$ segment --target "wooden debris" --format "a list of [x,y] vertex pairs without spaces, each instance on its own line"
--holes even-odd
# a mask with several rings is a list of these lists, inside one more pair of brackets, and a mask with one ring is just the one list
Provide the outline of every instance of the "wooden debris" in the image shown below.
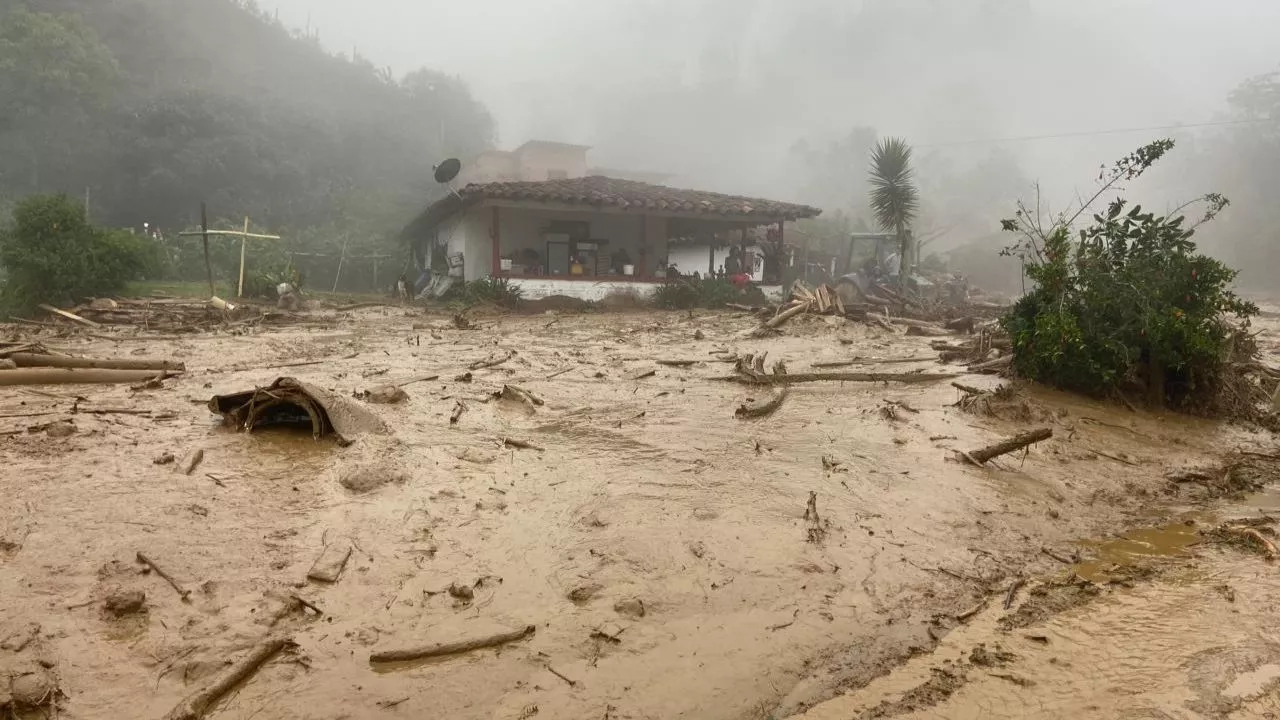
[[509,351],[507,355],[500,358],[491,357],[484,360],[473,362],[468,367],[469,370],[475,370],[496,367],[506,362],[516,355],[516,351]]
[[1030,445],[1051,438],[1053,433],[1051,428],[1041,428],[1022,433],[989,446],[961,454],[964,458],[976,464],[981,465],[999,456],[1019,450]]
[[1026,577],[1020,576],[1014,580],[1009,589],[1004,600],[1003,607],[1006,611],[1010,609],[1016,597],[1018,591],[1026,582]]
[[461,415],[467,410],[467,406],[460,400],[455,402],[455,406],[450,417],[450,424],[455,425],[459,422]]
[[677,359],[664,360],[660,359],[655,361],[657,364],[672,367],[689,367],[700,361],[697,360],[675,360]]
[[957,382],[952,382],[951,385],[962,392],[972,395],[981,395],[986,393],[987,391],[971,386],[961,384]]
[[1042,546],[1041,553],[1061,563],[1069,565],[1074,564],[1074,561],[1054,551],[1047,547]]
[[210,685],[190,695],[165,716],[165,720],[200,720],[222,697],[248,679],[273,657],[295,643],[289,638],[268,638],[256,646],[252,651],[233,664],[216,680]]
[[556,676],[565,682],[571,687],[575,687],[577,685],[577,681],[575,681],[566,676],[549,663],[545,666],[550,673]]
[[1012,356],[1005,356],[995,359],[969,366],[968,370],[975,373],[996,374],[1001,373],[1011,367],[1012,360]]
[[18,352],[9,354],[9,358],[19,367],[95,368],[103,369],[185,371],[185,363],[162,360],[130,359],[102,359],[73,357],[58,355]]
[[805,510],[804,519],[808,522],[809,526],[807,529],[807,541],[811,543],[820,543],[825,536],[826,532],[817,510],[817,495],[816,491],[810,491]]
[[471,639],[445,643],[440,643],[410,648],[377,652],[370,655],[369,663],[380,663],[399,662],[458,654],[484,648],[494,647],[521,640],[535,633],[537,626],[529,625],[521,629]]
[[526,449],[538,451],[544,451],[545,449],[527,441],[514,438],[504,437],[502,440],[502,445],[519,449]]
[[204,457],[204,449],[196,449],[188,455],[180,465],[178,470],[185,475],[191,475],[200,464]]
[[768,416],[780,408],[790,392],[786,386],[766,400],[753,402],[744,402],[735,412],[735,416],[742,419]]
[[136,555],[137,561],[145,565],[168,583],[179,594],[182,602],[190,602],[189,596],[191,591],[184,588],[169,574],[155,562],[139,551]]
[[308,573],[307,578],[313,580],[326,583],[335,583],[339,578],[352,552],[352,547],[344,542],[330,544],[324,547],[321,554],[316,560]]
[[1257,529],[1235,525],[1223,525],[1222,530],[1227,533],[1252,540],[1254,544],[1258,545],[1269,562],[1275,560],[1280,553],[1274,543],[1259,532]]
[[295,594],[291,594],[289,597],[301,607],[311,610],[319,616],[324,616],[324,612],[319,607],[312,603]]
[[71,312],[62,310],[46,304],[41,304],[37,306],[41,309],[73,321],[84,326],[96,328],[100,328],[101,325]]
[[530,391],[514,385],[504,385],[500,391],[494,393],[495,399],[504,399],[519,402],[534,407],[540,407],[545,404],[543,400]]
[[151,370],[135,370],[80,368],[42,368],[20,368],[0,372],[0,386],[42,385],[53,384],[98,384],[135,383],[150,380],[156,377],[156,372]]
[[647,378],[652,377],[656,375],[656,369],[650,369],[637,373],[628,379],[632,381],[636,381]]

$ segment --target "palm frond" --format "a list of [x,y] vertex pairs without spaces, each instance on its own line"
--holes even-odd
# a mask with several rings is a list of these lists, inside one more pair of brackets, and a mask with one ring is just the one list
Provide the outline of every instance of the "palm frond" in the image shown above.
[[870,193],[870,205],[879,225],[884,231],[901,232],[911,225],[919,208],[918,191],[914,183],[914,173],[911,167],[912,148],[902,138],[885,138],[878,142],[872,152],[869,171]]

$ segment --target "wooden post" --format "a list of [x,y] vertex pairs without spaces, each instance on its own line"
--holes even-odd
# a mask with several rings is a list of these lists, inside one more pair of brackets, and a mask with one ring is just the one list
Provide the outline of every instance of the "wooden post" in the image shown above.
[[715,247],[714,236],[709,245],[709,264],[708,271],[706,274],[707,277],[714,277],[716,268],[715,267]]
[[636,275],[637,279],[642,280],[646,279],[647,275],[648,220],[648,215],[641,215],[641,234],[639,248],[639,262]]
[[216,296],[211,266],[206,203],[201,201],[201,225],[203,248],[210,294],[210,298]]
[[373,261],[373,279],[375,290],[380,290],[378,283],[378,267],[379,261],[378,256],[374,256]]
[[742,264],[742,272],[750,277],[754,275],[754,261],[748,261],[748,231],[745,225],[740,229],[740,241],[741,247],[740,256]]
[[501,271],[500,244],[500,224],[499,209],[496,205],[492,210],[492,219],[491,234],[492,244],[491,273],[494,277],[498,277]]
[[340,261],[335,276],[332,292],[336,293],[338,286],[341,273],[345,259],[349,238],[344,240],[341,252]]
[[243,297],[246,252],[247,236],[249,228],[249,217],[245,217],[243,234],[241,239],[239,275],[237,297]]

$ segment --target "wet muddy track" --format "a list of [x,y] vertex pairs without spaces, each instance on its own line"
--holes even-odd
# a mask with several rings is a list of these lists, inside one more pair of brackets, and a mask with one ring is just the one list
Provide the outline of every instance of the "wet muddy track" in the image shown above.
[[[76,354],[128,357],[137,354],[183,360],[190,372],[159,390],[132,392],[125,386],[40,388],[87,398],[80,406],[152,409],[157,416],[70,414],[72,400],[6,388],[0,414],[50,411],[72,419],[78,432],[64,439],[26,433],[1,437],[0,628],[40,624],[39,642],[63,687],[62,717],[160,717],[271,631],[290,635],[299,647],[276,658],[210,714],[217,718],[528,717],[583,718],[742,718],[784,716],[845,687],[859,686],[938,642],[936,615],[961,612],[1018,575],[1061,568],[1041,547],[1071,552],[1077,542],[1160,520],[1174,497],[1163,472],[1174,466],[1209,462],[1224,449],[1257,440],[1209,422],[1142,414],[1035,389],[995,416],[963,412],[949,384],[815,383],[795,387],[775,414],[754,421],[735,418],[734,409],[763,390],[716,380],[732,370],[712,352],[768,352],[797,373],[813,362],[923,357],[892,370],[940,372],[927,341],[857,324],[805,318],[774,339],[744,339],[751,320],[723,313],[634,313],[480,318],[478,330],[456,330],[441,317],[374,308],[334,318],[331,327],[289,328],[257,335],[166,341],[44,340]],[[406,386],[407,403],[369,406],[393,431],[344,446],[290,432],[237,433],[223,428],[204,405],[210,396],[263,386],[286,374],[346,396],[377,385],[440,376]],[[534,635],[505,646],[409,664],[370,665],[371,652],[483,635],[534,624]],[[1054,427],[1055,438],[983,470],[956,463],[952,450],[978,448],[1034,424]],[[326,545],[353,550],[336,584],[310,582],[306,576]],[[146,611],[119,617],[101,607],[108,595],[144,591]],[[189,602],[135,562],[138,551],[157,561],[190,592]],[[198,448],[205,458],[190,476],[152,461],[167,450],[180,460]],[[506,383],[526,388],[545,404],[491,398]],[[815,492],[823,535],[812,543],[805,514],[809,492]],[[364,466],[380,477],[353,492],[341,480]],[[286,611],[295,593],[323,610],[324,618]],[[27,418],[6,418],[0,431],[33,424]],[[994,388],[995,378],[969,376],[964,383]],[[658,360],[695,360],[682,368]]]

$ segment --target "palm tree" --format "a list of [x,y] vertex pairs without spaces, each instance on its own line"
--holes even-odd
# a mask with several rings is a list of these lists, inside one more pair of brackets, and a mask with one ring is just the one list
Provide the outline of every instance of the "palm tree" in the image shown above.
[[879,141],[872,150],[869,172],[871,210],[882,230],[895,233],[899,241],[900,283],[904,283],[911,264],[911,237],[909,228],[915,217],[919,207],[918,191],[915,185],[911,165],[912,149],[902,138],[886,138]]

